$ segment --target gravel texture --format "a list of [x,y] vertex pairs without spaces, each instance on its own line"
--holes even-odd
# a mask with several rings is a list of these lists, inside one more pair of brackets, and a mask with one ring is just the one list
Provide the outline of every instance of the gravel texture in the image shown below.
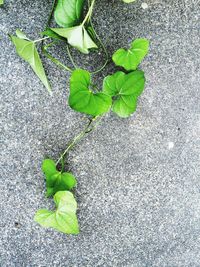
[[[137,112],[129,119],[121,119],[112,114],[107,115],[97,129],[84,140],[70,155],[68,167],[76,175],[78,182],[76,193],[79,206],[78,215],[81,231],[79,236],[67,236],[50,229],[44,229],[32,221],[37,208],[53,208],[53,202],[44,197],[45,185],[41,171],[41,161],[47,156],[57,158],[75,132],[79,132],[85,123],[83,116],[71,110],[66,104],[69,75],[44,59],[45,65],[53,87],[53,97],[50,97],[28,65],[16,55],[15,50],[7,35],[20,28],[34,38],[43,29],[52,1],[18,0],[5,0],[5,5],[0,10],[0,70],[2,141],[0,156],[1,163],[0,200],[1,205],[0,236],[0,267],[40,266],[45,267],[101,267],[200,267],[200,110],[200,19],[200,0],[156,0],[138,1],[134,4],[127,5],[118,0],[107,0],[97,1],[95,12],[94,24],[110,53],[122,46],[126,46],[134,37],[148,37],[151,42],[151,52],[141,66],[146,71],[147,83],[146,89],[139,101]],[[76,63],[84,61],[86,66],[98,64],[102,56],[97,54],[93,63],[91,56],[87,57],[76,56]],[[101,74],[96,76],[96,81],[100,83],[104,74],[113,72],[113,65],[109,64],[108,68]],[[62,55],[63,47],[60,47],[58,54]]]

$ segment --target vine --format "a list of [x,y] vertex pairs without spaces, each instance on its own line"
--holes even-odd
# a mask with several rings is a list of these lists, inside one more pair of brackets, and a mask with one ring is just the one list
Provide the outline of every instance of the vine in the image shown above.
[[[79,234],[79,227],[76,214],[77,204],[73,194],[72,189],[76,186],[77,182],[73,174],[65,171],[65,159],[71,149],[88,134],[96,128],[103,116],[111,110],[117,115],[122,118],[128,117],[135,112],[138,98],[144,90],[145,82],[144,72],[137,69],[141,62],[148,53],[149,43],[147,39],[137,39],[132,42],[129,49],[120,48],[112,55],[112,59],[116,66],[120,67],[120,70],[111,75],[106,76],[103,81],[102,90],[99,90],[98,86],[92,82],[92,76],[105,68],[108,62],[109,55],[102,41],[97,34],[92,23],[92,15],[95,4],[95,0],[88,0],[87,3],[83,0],[54,0],[45,30],[41,33],[42,37],[35,40],[31,40],[20,30],[16,30],[16,36],[9,35],[16,48],[18,55],[31,65],[33,70],[51,95],[52,93],[51,87],[47,77],[39,54],[37,48],[38,43],[42,44],[42,53],[55,64],[67,71],[71,73],[70,82],[70,92],[68,101],[69,105],[73,110],[83,113],[87,116],[88,122],[84,129],[70,141],[66,148],[57,160],[45,159],[42,164],[42,170],[46,179],[46,196],[54,198],[56,207],[55,211],[51,211],[44,209],[37,211],[33,219],[43,227],[50,227],[67,234]],[[91,72],[77,67],[71,54],[70,47],[73,47],[83,53],[88,54],[91,49],[97,49],[101,46],[105,54],[105,61],[98,69]],[[52,55],[49,51],[50,47],[57,44],[59,42],[63,42],[66,46],[66,50],[70,61],[73,68],[66,65]],[[60,27],[56,28],[51,28],[50,26],[53,15],[56,22]],[[122,0],[127,3],[134,2],[134,0]],[[87,4],[87,10],[85,16],[83,14]]]

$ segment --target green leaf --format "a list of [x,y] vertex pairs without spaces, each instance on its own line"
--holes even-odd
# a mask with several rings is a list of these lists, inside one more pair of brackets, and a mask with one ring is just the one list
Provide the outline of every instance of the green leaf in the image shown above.
[[29,63],[33,70],[40,79],[44,85],[48,90],[51,94],[51,88],[45,73],[40,57],[38,53],[34,42],[26,39],[20,39],[23,38],[28,38],[20,32],[18,30],[17,34],[21,37],[10,36],[12,41],[14,44],[16,48],[16,50],[19,56]]
[[107,112],[110,108],[112,102],[111,97],[101,92],[95,93],[94,93],[90,90],[91,84],[91,80],[90,73],[84,70],[78,69],[72,73],[70,80],[70,89],[69,104],[71,108],[77,111],[88,114],[94,116],[100,115]]
[[50,179],[52,175],[56,174],[58,172],[56,168],[56,165],[54,161],[50,159],[46,159],[44,160],[43,161],[42,166],[42,170],[47,178]]
[[66,39],[57,34],[49,28],[45,30],[46,31],[41,32],[41,35],[50,37],[56,39],[60,40],[64,40]]
[[47,193],[46,192],[47,197],[54,195],[56,192],[60,191],[71,190],[76,184],[77,183],[75,178],[71,173],[65,172],[60,172],[56,169],[56,165],[54,161],[50,159],[46,159],[43,161],[42,168],[42,169],[46,177],[46,181]]
[[57,6],[56,6],[54,15],[55,19],[55,20],[59,26],[64,27],[71,27],[77,25],[80,21],[80,17],[81,19],[84,4],[85,0],[58,0]]
[[4,0],[0,0],[0,5],[3,5],[4,4]]
[[61,36],[67,38],[69,44],[74,47],[78,49],[81,52],[87,54],[89,53],[89,49],[93,48],[97,48],[97,45],[95,44],[90,36],[86,30],[83,25],[79,25],[81,26],[77,26],[70,28],[52,28],[52,30]]
[[115,74],[107,76],[104,80],[103,87],[103,92],[113,97],[113,103],[112,110],[119,116],[124,118],[130,116],[136,109],[138,96],[141,94],[144,88],[145,81],[144,74],[142,71],[135,71],[128,74],[126,74],[120,71],[119,71],[115,73]]
[[128,71],[132,70],[136,70],[138,66],[146,55],[147,55],[149,48],[149,41],[146,39],[135,39],[137,40],[133,41],[130,49],[126,50],[122,48],[118,50],[114,53],[112,58],[114,62],[117,66],[121,66],[125,68]]
[[46,228],[53,228],[57,230],[58,231],[68,234],[77,234],[79,233],[79,229],[77,217],[76,215],[77,205],[76,201],[72,193],[67,191],[60,191],[55,194],[54,199],[56,206],[56,210],[54,211],[50,211],[45,209],[39,210],[37,212],[34,217],[34,221],[38,223],[42,226]]
[[30,39],[25,35],[26,34],[21,31],[22,30],[17,29],[16,32],[17,37],[21,39],[28,40],[30,41]]

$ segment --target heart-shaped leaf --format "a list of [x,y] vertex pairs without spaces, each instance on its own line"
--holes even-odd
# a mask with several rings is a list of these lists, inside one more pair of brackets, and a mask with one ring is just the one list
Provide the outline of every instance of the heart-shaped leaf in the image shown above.
[[112,58],[114,62],[117,66],[121,66],[125,68],[128,71],[132,70],[136,70],[138,66],[146,55],[147,55],[149,48],[149,41],[146,39],[135,39],[137,40],[133,41],[130,49],[126,50],[122,48],[118,50],[114,53]]
[[128,74],[122,73],[124,72],[119,71],[112,75],[107,76],[104,80],[103,87],[103,92],[113,97],[113,104],[112,109],[118,116],[123,117],[127,117],[131,115],[136,109],[137,102],[137,98],[142,92],[144,88],[145,81],[144,74],[142,71],[135,71]]
[[76,180],[74,176],[70,173],[66,172],[60,172],[56,169],[56,165],[54,161],[50,159],[46,159],[43,161],[42,168],[42,169],[46,177],[46,183],[47,191],[46,193],[47,197],[54,195],[56,192],[60,191],[71,190],[76,184]]
[[73,72],[71,77],[70,80],[70,89],[69,104],[71,108],[77,111],[88,114],[89,115],[95,116],[100,115],[107,112],[109,109],[112,103],[111,97],[101,92],[95,93],[94,94],[90,88],[91,86],[91,80],[90,73],[84,70],[78,69]]
[[59,26],[64,27],[71,27],[77,25],[80,21],[82,14],[84,4],[85,0],[58,0],[57,6],[56,6],[54,14],[55,20]]
[[97,48],[97,45],[95,44],[83,25],[79,25],[71,28],[52,28],[53,31],[59,35],[63,37],[67,38],[69,44],[74,47],[78,49],[81,52],[87,54],[89,53],[89,49],[93,48]]
[[40,57],[38,53],[34,42],[29,40],[24,33],[18,30],[17,31],[16,33],[18,37],[14,36],[10,36],[12,41],[14,44],[16,48],[16,50],[19,56],[25,60],[27,62],[28,62],[36,74],[40,79],[49,92],[51,92],[51,88],[45,73]]
[[76,215],[77,205],[76,201],[72,193],[68,191],[59,191],[61,192],[57,192],[54,196],[54,200],[56,205],[56,210],[54,211],[50,211],[45,209],[39,210],[37,212],[34,217],[34,220],[42,226],[46,228],[53,228],[61,232],[68,234],[77,234],[79,233],[79,229],[77,217]]

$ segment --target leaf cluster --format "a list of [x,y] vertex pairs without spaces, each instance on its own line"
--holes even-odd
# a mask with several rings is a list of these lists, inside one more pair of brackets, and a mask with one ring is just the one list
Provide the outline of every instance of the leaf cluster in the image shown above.
[[144,90],[145,80],[144,72],[140,70],[136,70],[138,66],[148,52],[149,46],[148,40],[144,39],[137,39],[132,44],[130,50],[120,49],[115,52],[112,58],[116,65],[124,68],[124,71],[118,71],[104,78],[102,90],[97,92],[93,90],[94,85],[91,81],[91,76],[89,72],[84,70],[78,69],[72,73],[70,81],[70,89],[69,104],[71,108],[79,112],[94,116],[99,116],[109,111],[110,109],[120,117],[129,117],[136,109],[138,98]]
[[[56,207],[54,211],[50,211],[45,209],[38,210],[35,215],[34,220],[42,226],[52,228],[67,234],[79,234],[79,227],[76,214],[77,208],[77,204],[72,192],[77,183],[76,179],[72,173],[64,171],[64,161],[69,152],[83,137],[94,129],[104,114],[111,110],[120,117],[125,118],[131,115],[136,110],[138,98],[144,90],[145,82],[145,76],[143,70],[138,70],[138,66],[147,54],[149,47],[149,42],[145,39],[138,39],[133,41],[129,49],[120,48],[113,54],[112,59],[118,69],[115,73],[109,75],[104,78],[100,89],[93,81],[92,73],[83,69],[77,69],[73,58],[70,52],[70,48],[76,48],[80,53],[88,54],[91,49],[97,49],[101,46],[105,54],[105,62],[93,74],[98,72],[105,68],[108,62],[108,53],[103,43],[94,29],[91,17],[94,8],[95,0],[60,0],[55,1],[45,29],[40,34],[41,38],[34,40],[29,39],[26,34],[19,30],[16,31],[16,36],[10,35],[11,40],[15,46],[17,54],[28,63],[46,88],[51,93],[51,87],[45,72],[39,52],[37,44],[42,43],[42,53],[54,63],[71,73],[70,84],[70,92],[68,101],[69,105],[73,110],[83,113],[87,115],[88,123],[84,129],[76,136],[72,140],[56,163],[51,159],[45,159],[42,164],[42,170],[45,176],[46,182],[46,197],[53,197]],[[69,67],[49,53],[49,48],[61,41],[66,46],[69,59],[73,68]],[[50,25],[52,14],[58,26],[53,28]],[[128,4],[136,0],[121,0]],[[86,14],[84,14],[85,7],[87,10]],[[61,162],[61,169],[58,168]],[[3,1],[0,0],[1,5]]]

